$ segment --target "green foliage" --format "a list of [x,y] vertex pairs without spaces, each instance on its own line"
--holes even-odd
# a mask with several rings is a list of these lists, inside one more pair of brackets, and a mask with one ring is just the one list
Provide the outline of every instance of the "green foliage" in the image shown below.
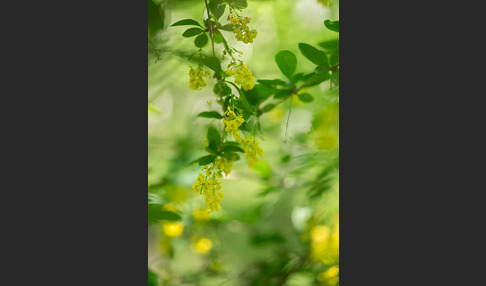
[[164,28],[165,15],[165,11],[161,8],[159,4],[153,0],[148,0],[148,30],[150,38],[160,31]]
[[286,50],[285,50],[278,52],[275,56],[275,60],[281,72],[289,79],[291,78],[293,73],[295,72],[297,64],[297,60],[295,54],[290,51]]
[[203,112],[199,114],[198,113],[198,117],[208,118],[223,119],[223,116],[219,113],[215,111],[211,111],[207,112]]
[[208,41],[208,37],[207,34],[203,33],[204,34],[201,34],[195,38],[194,43],[196,47],[201,48],[207,45]]
[[339,21],[335,21],[325,20],[324,23],[325,27],[332,31],[340,33],[339,32]]
[[205,31],[199,28],[190,28],[185,31],[184,32],[182,35],[184,37],[192,37],[200,34],[204,32]]
[[312,62],[317,65],[319,65],[324,64],[328,62],[327,55],[322,51],[308,44],[303,43],[299,43],[299,48],[303,55]]
[[307,93],[300,93],[299,92],[298,97],[302,102],[310,102],[314,100],[314,98],[311,94]]
[[189,25],[202,27],[196,20],[190,19],[185,19],[178,21],[171,25],[171,27],[180,26],[184,26]]
[[210,126],[208,129],[207,135],[208,145],[209,150],[210,150],[216,153],[221,143],[221,136],[219,132],[214,126]]
[[148,286],[158,286],[158,278],[156,274],[154,273],[149,269],[148,270]]

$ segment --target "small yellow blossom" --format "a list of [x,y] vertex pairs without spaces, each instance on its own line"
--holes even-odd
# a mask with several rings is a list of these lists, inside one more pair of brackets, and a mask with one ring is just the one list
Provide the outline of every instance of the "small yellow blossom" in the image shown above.
[[250,167],[254,166],[259,160],[259,156],[263,156],[264,152],[262,148],[259,146],[259,142],[256,140],[250,135],[248,135],[242,142],[242,149],[244,150],[248,165]]
[[236,64],[236,62],[232,61],[228,66],[226,73],[229,76],[235,76],[235,83],[241,85],[241,86],[245,91],[253,89],[254,85],[255,78],[252,75],[252,73],[248,68],[243,62],[240,62],[240,64]]
[[256,37],[258,33],[255,29],[251,29],[248,25],[250,22],[250,18],[248,17],[240,17],[235,15],[231,15],[227,18],[233,26],[234,27],[233,32],[235,34],[235,38],[239,41],[241,41],[245,43],[245,44],[249,43],[253,43],[253,41]]
[[207,85],[206,80],[205,82],[205,77],[208,77],[212,74],[208,71],[204,71],[201,66],[200,66],[196,68],[190,67],[189,74],[189,87],[194,90],[199,90]]
[[162,228],[165,235],[169,237],[178,237],[182,234],[183,230],[183,224],[178,222],[171,222],[163,221],[162,224]]
[[239,138],[241,133],[238,129],[245,121],[241,115],[237,116],[233,110],[229,107],[228,107],[225,118],[223,121],[224,127],[225,125],[225,130],[228,134],[233,136],[235,139]]
[[322,282],[328,282],[324,284],[326,285],[336,285],[339,280],[338,273],[339,275],[339,267],[335,265],[333,266],[332,266],[327,270],[318,274],[317,279],[318,280]]
[[214,165],[217,170],[216,175],[218,177],[222,177],[222,176],[223,171],[225,175],[227,175],[231,172],[233,164],[233,161],[227,159],[227,158],[222,157],[215,160]]
[[204,255],[205,255],[211,250],[212,246],[212,242],[210,239],[204,238],[200,238],[194,240],[191,246],[192,246],[193,251],[194,251],[199,254]]

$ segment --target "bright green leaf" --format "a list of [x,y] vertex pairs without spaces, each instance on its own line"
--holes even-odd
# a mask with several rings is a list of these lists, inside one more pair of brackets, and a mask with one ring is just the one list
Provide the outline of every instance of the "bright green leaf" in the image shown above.
[[197,159],[198,162],[200,166],[211,164],[209,163],[215,162],[213,161],[217,158],[216,157],[215,155],[206,155],[208,156],[204,156]]
[[325,19],[324,24],[326,27],[327,28],[332,31],[340,33],[339,32],[339,21],[334,21],[326,20]]
[[195,47],[201,48],[205,46],[208,42],[208,35],[207,37],[206,33],[202,33],[204,34],[201,34],[195,38],[194,43],[197,46]]
[[201,28],[190,28],[186,30],[182,35],[184,37],[191,37],[195,36],[204,32]]
[[292,75],[295,71],[296,70],[297,60],[295,54],[290,51],[286,50],[285,50],[278,52],[275,56],[275,60],[281,72],[289,79],[290,79]]
[[330,68],[328,64],[327,63],[323,63],[319,65],[318,65],[315,70],[314,72],[317,74],[321,74],[328,73],[330,70]]
[[211,111],[207,112],[203,112],[199,114],[198,113],[198,117],[209,118],[221,119],[224,117],[221,114],[215,111]]
[[214,152],[215,152],[218,150],[218,146],[220,146],[221,142],[221,137],[218,130],[213,126],[210,126],[208,129],[207,136],[208,144],[208,148]]
[[276,93],[274,97],[276,99],[281,99],[289,97],[291,94],[292,96],[293,91],[290,89],[286,90],[281,90]]
[[185,20],[181,20],[171,25],[171,27],[178,26],[191,25],[198,26],[202,27],[198,22],[192,19],[183,19]]
[[310,102],[314,100],[314,98],[311,94],[307,93],[299,93],[298,95],[299,99],[303,102]]
[[303,43],[299,43],[299,48],[301,52],[306,58],[312,62],[317,65],[328,62],[326,53],[308,44]]

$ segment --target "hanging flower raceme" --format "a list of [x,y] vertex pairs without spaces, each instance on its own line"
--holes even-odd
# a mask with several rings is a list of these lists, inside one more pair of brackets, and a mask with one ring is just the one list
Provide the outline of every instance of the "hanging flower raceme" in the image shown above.
[[255,165],[259,160],[259,156],[263,156],[264,152],[262,148],[259,146],[259,142],[256,140],[250,135],[249,135],[244,139],[242,141],[242,149],[244,150],[247,161],[248,166],[251,167]]
[[227,110],[226,112],[226,116],[223,121],[226,133],[232,136],[238,141],[240,138],[241,133],[238,129],[245,121],[241,115],[237,116],[230,106]]
[[241,85],[241,86],[245,91],[253,89],[254,85],[255,78],[253,77],[252,73],[248,68],[243,62],[240,62],[240,64],[236,64],[236,62],[232,61],[228,66],[226,73],[230,76],[235,76],[235,83]]
[[235,34],[235,38],[239,41],[241,41],[245,43],[245,44],[249,43],[253,43],[253,41],[256,37],[258,33],[255,29],[251,29],[248,25],[250,22],[250,18],[248,17],[241,17],[231,14],[233,15],[229,15],[228,19],[233,26],[234,27],[233,32]]
[[197,178],[195,183],[193,185],[193,190],[202,194],[205,196],[205,199],[209,212],[215,211],[219,211],[221,208],[220,203],[225,193],[221,192],[220,193],[221,185],[217,178],[221,178],[223,174],[228,175],[231,171],[233,163],[232,161],[226,158],[222,157],[218,158],[212,163],[206,166],[202,169],[204,173],[200,173]]
[[207,85],[206,80],[205,82],[205,77],[210,77],[211,73],[202,69],[202,66],[198,66],[197,68],[190,67],[189,74],[189,87],[194,90],[199,90]]

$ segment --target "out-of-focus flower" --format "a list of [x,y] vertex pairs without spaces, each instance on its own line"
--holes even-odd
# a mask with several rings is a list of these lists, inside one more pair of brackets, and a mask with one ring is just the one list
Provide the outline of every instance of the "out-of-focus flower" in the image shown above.
[[200,66],[196,68],[190,67],[189,74],[189,87],[194,90],[199,90],[207,85],[204,77],[208,77],[212,74],[208,71],[204,71],[201,66]]
[[196,238],[198,239],[194,239],[192,245],[191,245],[194,252],[195,252],[202,255],[206,255],[211,249],[213,245],[211,240],[207,238]]
[[163,221],[162,224],[162,228],[165,235],[169,237],[178,237],[182,234],[184,227],[182,223],[178,222],[169,222]]
[[193,210],[193,218],[197,221],[201,222],[209,220],[210,216],[210,213],[208,209],[204,208],[205,209],[197,208]]
[[242,142],[242,149],[244,150],[247,161],[248,166],[251,167],[255,165],[259,160],[259,156],[263,156],[264,152],[262,148],[259,146],[259,142],[256,140],[250,135],[248,135]]

